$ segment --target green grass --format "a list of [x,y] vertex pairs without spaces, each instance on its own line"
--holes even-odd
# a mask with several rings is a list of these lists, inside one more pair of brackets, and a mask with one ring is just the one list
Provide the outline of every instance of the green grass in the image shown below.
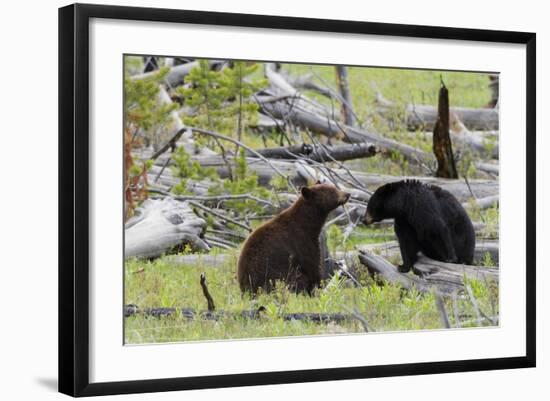
[[[373,106],[378,91],[388,100],[401,103],[437,105],[440,81],[441,77],[449,91],[449,98],[451,107],[455,106],[470,107],[484,107],[490,100],[489,80],[487,74],[466,72],[428,70],[417,70],[390,68],[362,67],[349,67],[349,84],[353,102],[359,116],[369,114],[368,106]],[[312,66],[300,64],[283,64],[284,70],[294,75],[303,75],[310,74],[315,81],[335,87],[335,69],[331,66]],[[313,92],[306,92],[320,101],[324,101],[323,97]]]
[[[433,295],[403,290],[400,286],[388,284],[378,285],[366,274],[358,276],[363,287],[352,287],[338,276],[334,277],[312,296],[290,293],[282,284],[272,294],[261,294],[254,300],[248,294],[242,295],[236,282],[236,253],[221,267],[203,266],[200,262],[194,265],[174,265],[165,258],[158,259],[153,262],[134,260],[127,261],[125,268],[125,304],[135,304],[141,307],[181,307],[192,308],[198,311],[206,310],[206,303],[199,282],[201,272],[206,272],[209,289],[218,310],[233,312],[256,309],[260,306],[267,308],[261,318],[256,320],[228,317],[215,321],[198,320],[189,321],[181,316],[159,317],[136,315],[125,319],[125,342],[129,344],[268,337],[350,333],[361,333],[364,329],[359,321],[351,320],[343,324],[319,324],[302,321],[285,321],[280,315],[284,313],[314,312],[327,313],[347,312],[356,308],[375,331],[393,331],[438,329],[442,326]],[[496,313],[493,299],[498,299],[498,290],[476,281],[469,281],[482,311],[489,314]],[[459,300],[460,322],[475,319],[475,313],[467,297],[463,297]],[[452,312],[451,298],[444,300],[452,326],[456,324]],[[466,327],[478,326],[478,322],[469,322]]]

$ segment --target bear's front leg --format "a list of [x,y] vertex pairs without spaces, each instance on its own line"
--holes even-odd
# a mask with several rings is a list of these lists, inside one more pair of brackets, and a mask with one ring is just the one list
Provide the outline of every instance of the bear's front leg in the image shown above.
[[401,253],[403,264],[397,267],[401,273],[406,273],[413,269],[414,265],[418,258],[417,254],[420,249],[416,233],[412,226],[404,219],[396,218],[394,224],[394,228],[398,241]]

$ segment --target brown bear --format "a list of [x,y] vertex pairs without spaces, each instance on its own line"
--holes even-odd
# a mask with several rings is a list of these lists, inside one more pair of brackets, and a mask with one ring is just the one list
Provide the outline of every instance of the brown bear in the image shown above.
[[240,287],[242,292],[249,291],[255,294],[261,288],[267,292],[272,290],[276,281],[282,281],[287,284],[291,291],[300,292],[304,291],[311,295],[313,290],[321,283],[321,260],[319,236],[327,217],[330,212],[348,201],[350,194],[339,190],[332,184],[317,184],[310,187],[302,187],[301,195],[291,206],[252,232],[245,242],[239,257],[237,274]]

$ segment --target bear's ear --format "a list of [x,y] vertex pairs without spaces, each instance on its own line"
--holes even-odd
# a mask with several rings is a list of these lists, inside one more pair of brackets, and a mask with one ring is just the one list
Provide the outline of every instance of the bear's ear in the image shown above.
[[313,191],[309,188],[304,186],[304,187],[301,188],[301,192],[302,196],[306,199],[310,199],[312,197],[313,193]]

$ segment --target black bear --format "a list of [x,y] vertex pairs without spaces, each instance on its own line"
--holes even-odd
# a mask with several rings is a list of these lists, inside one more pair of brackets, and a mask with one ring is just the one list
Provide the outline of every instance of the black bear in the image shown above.
[[418,251],[433,259],[444,262],[472,264],[473,260],[475,244],[475,233],[471,220],[462,206],[452,194],[445,190],[434,185],[427,185],[415,180],[406,180],[384,185],[377,189],[368,202],[367,210],[363,220],[364,224],[370,224],[384,219],[393,218],[395,232],[399,243],[403,264],[398,269],[402,272],[408,272],[417,260]]
[[327,217],[330,212],[348,201],[350,194],[341,191],[331,184],[317,184],[310,187],[302,187],[301,195],[291,206],[252,232],[245,242],[239,257],[237,274],[241,292],[249,291],[255,294],[260,287],[267,291],[271,291],[276,281],[284,281],[292,291],[311,293],[321,282],[321,258],[319,236]]

